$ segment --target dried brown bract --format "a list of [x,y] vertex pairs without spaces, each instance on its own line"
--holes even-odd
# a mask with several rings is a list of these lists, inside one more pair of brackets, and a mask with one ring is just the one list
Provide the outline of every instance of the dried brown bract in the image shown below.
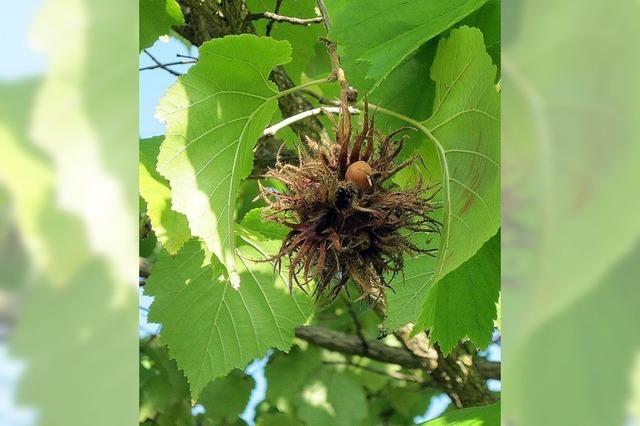
[[350,125],[337,127],[348,131],[338,131],[336,144],[324,146],[307,138],[308,149],[300,153],[299,165],[277,163],[275,168],[269,170],[267,175],[284,183],[288,191],[281,193],[262,187],[262,196],[268,204],[264,218],[285,225],[291,229],[283,241],[279,252],[274,258],[278,265],[284,257],[289,258],[289,285],[295,283],[304,289],[315,280],[314,294],[319,298],[325,296],[335,299],[351,277],[361,292],[360,299],[366,299],[371,303],[385,303],[384,294],[386,286],[385,275],[402,271],[404,254],[433,253],[433,249],[418,247],[410,238],[412,234],[438,232],[438,222],[429,216],[434,209],[432,199],[435,192],[421,183],[410,189],[402,189],[390,183],[390,178],[417,159],[412,158],[398,164],[394,161],[400,152],[405,137],[393,139],[406,128],[399,129],[386,136],[379,136],[365,106],[365,116],[362,130],[351,144]]

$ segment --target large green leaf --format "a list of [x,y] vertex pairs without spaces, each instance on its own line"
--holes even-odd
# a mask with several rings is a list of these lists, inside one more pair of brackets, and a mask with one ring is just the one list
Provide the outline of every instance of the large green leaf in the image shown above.
[[450,412],[433,420],[424,423],[424,425],[433,426],[496,426],[500,424],[500,402],[488,406],[463,409]]
[[141,140],[139,148],[139,186],[141,195],[147,203],[147,213],[156,236],[163,246],[170,254],[174,255],[190,237],[186,216],[171,209],[171,195],[168,182],[156,171],[156,163],[162,137],[154,137]]
[[169,180],[172,192],[173,208],[187,216],[192,234],[201,238],[227,268],[231,283],[235,288],[239,285],[234,252],[234,212],[240,181],[250,174],[252,166],[252,148],[275,111],[279,94],[274,84],[267,80],[269,72],[273,67],[290,61],[291,46],[286,42],[246,34],[212,40],[200,46],[200,60],[171,87],[159,104],[158,116],[167,125],[166,138],[161,146],[158,161],[158,171]]
[[189,380],[193,400],[197,399],[202,389],[212,380],[227,373],[235,368],[241,368],[254,358],[264,356],[271,347],[287,351],[292,343],[295,327],[307,321],[312,309],[312,302],[307,295],[295,294],[291,298],[281,277],[274,273],[271,263],[253,261],[265,258],[260,250],[247,246],[240,247],[238,256],[239,272],[245,283],[238,291],[232,290],[221,275],[223,267],[214,256],[208,255],[199,241],[188,241],[175,258],[162,251],[145,286],[145,293],[155,297],[149,316],[150,321],[163,323],[162,337],[169,347],[170,353]]
[[422,312],[414,328],[415,331],[429,329],[431,342],[437,342],[444,353],[448,354],[457,344],[459,340],[467,337],[479,347],[485,348],[490,342],[497,313],[496,309],[500,288],[500,233],[492,238],[469,260],[429,288]]
[[[443,226],[438,264],[436,268],[436,280],[440,279],[470,258],[499,229],[500,201],[500,98],[494,82],[496,69],[485,49],[481,32],[476,28],[463,27],[452,31],[450,37],[440,41],[431,71],[431,77],[436,83],[436,95],[433,115],[423,123],[430,137],[437,145],[437,154],[442,167],[443,217]],[[428,164],[434,164],[434,151],[425,145],[422,152]]]
[[184,24],[184,19],[181,8],[175,0],[139,0],[139,49],[141,50],[151,46],[160,36],[168,34],[173,26],[179,26]]
[[363,86],[358,88],[367,90],[378,85],[395,68],[423,44],[479,8],[487,0],[437,0],[418,2],[408,2],[404,0],[393,0],[382,2],[372,2],[365,0],[355,0],[343,5],[330,1],[332,24],[329,36],[338,43],[345,68],[350,78],[355,77]]
[[422,141],[417,149],[431,170],[440,163],[440,172],[430,172],[429,178],[440,182],[443,205],[442,216],[443,229],[439,241],[439,250],[437,262],[424,256],[406,260],[404,277],[398,274],[392,285],[396,293],[388,294],[389,306],[386,326],[394,330],[408,322],[415,322],[429,287],[471,258],[486,241],[496,233],[499,227],[500,199],[500,141],[499,96],[494,83],[496,69],[484,48],[482,33],[474,28],[463,27],[452,31],[449,39],[441,39],[431,71],[431,77],[436,83],[436,95],[432,117],[422,122],[405,118],[431,139]]

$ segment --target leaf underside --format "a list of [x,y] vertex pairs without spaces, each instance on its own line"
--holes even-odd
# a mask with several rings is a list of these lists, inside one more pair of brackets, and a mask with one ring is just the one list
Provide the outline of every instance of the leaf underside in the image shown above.
[[252,148],[271,118],[277,106],[277,88],[267,78],[273,67],[290,61],[291,48],[287,42],[245,34],[212,40],[200,46],[200,60],[169,89],[168,93],[160,102],[157,115],[167,125],[166,138],[160,147],[157,170],[170,181],[173,209],[186,215],[192,235],[200,237],[227,268],[230,280],[234,288],[239,285],[234,251],[235,243],[234,234],[235,208],[240,182],[249,175],[253,162]]

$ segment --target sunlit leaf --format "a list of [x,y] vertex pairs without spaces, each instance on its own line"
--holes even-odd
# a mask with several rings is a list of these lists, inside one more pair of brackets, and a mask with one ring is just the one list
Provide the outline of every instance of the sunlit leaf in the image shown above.
[[186,216],[171,209],[171,195],[168,182],[156,171],[156,163],[162,137],[140,140],[139,155],[139,181],[140,193],[147,204],[147,214],[150,220],[152,228],[157,238],[170,254],[174,255],[190,237]]
[[172,26],[179,26],[185,23],[182,11],[176,0],[139,0],[139,49],[141,50],[151,46],[161,36],[169,34]]
[[243,368],[252,359],[264,356],[271,347],[287,351],[292,343],[295,327],[307,321],[312,303],[308,296],[297,294],[292,298],[280,276],[275,274],[271,263],[254,261],[266,258],[259,250],[248,246],[239,247],[238,262],[240,275],[246,284],[235,292],[222,277],[222,266],[215,257],[208,254],[199,241],[188,241],[174,259],[165,252],[161,253],[145,286],[145,292],[155,298],[149,316],[150,321],[163,324],[161,336],[169,347],[170,353],[188,378],[193,399],[197,400],[202,390],[210,381],[227,373],[235,368]]
[[252,148],[271,118],[277,106],[278,92],[274,83],[268,81],[268,74],[273,67],[290,61],[291,48],[287,42],[244,34],[211,40],[200,47],[200,59],[168,92],[160,102],[157,115],[167,125],[166,138],[161,146],[158,161],[158,171],[170,181],[173,208],[186,215],[193,235],[200,237],[227,268],[231,283],[236,288],[239,284],[234,251],[234,214],[240,181],[249,175],[253,161]]

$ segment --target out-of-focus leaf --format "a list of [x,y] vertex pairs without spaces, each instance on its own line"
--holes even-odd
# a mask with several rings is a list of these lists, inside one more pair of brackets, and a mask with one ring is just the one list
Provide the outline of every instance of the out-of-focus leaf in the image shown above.
[[274,414],[266,414],[262,415],[258,418],[256,422],[256,426],[303,426],[303,423],[289,414],[283,413],[278,413]]
[[307,321],[313,304],[308,296],[301,294],[290,296],[280,275],[275,274],[270,263],[253,261],[265,258],[264,253],[245,245],[239,249],[238,257],[239,273],[246,284],[237,291],[232,289],[222,276],[222,265],[196,241],[188,241],[174,259],[165,252],[161,253],[145,286],[145,292],[155,298],[149,316],[150,321],[163,324],[162,337],[169,347],[170,353],[188,378],[193,399],[197,400],[202,390],[210,381],[227,373],[235,368],[242,368],[252,359],[263,356],[271,348],[288,350],[292,342],[295,327]]
[[203,405],[206,411],[203,416],[217,424],[226,424],[235,421],[243,411],[247,404],[252,390],[254,386],[253,380],[242,372],[238,370],[233,370],[227,375],[217,379],[207,385],[198,399],[198,403]]
[[173,26],[179,26],[184,24],[184,17],[181,9],[176,0],[139,0],[139,49],[141,50],[151,46],[161,36],[168,34]]
[[140,160],[139,169],[140,193],[147,204],[147,213],[156,237],[170,254],[175,255],[185,242],[190,238],[190,234],[186,217],[182,214],[171,209],[171,195],[168,182],[156,170],[157,158],[162,140],[161,137],[140,140],[139,155]]
[[0,184],[6,188],[7,202],[11,204],[14,223],[34,266],[45,272],[55,283],[65,283],[87,259],[90,250],[85,241],[86,237],[81,223],[71,213],[61,210],[57,205],[54,184],[55,177],[50,165],[39,150],[28,142],[28,111],[34,92],[38,85],[35,81],[24,81],[17,85],[0,85],[0,142],[2,142],[2,155],[0,155]]
[[304,350],[297,346],[294,346],[289,354],[277,353],[270,359],[265,369],[265,374],[268,384],[266,395],[266,399],[276,406],[280,411],[290,412],[294,407],[294,401],[298,396],[308,377],[318,371],[322,366],[322,361],[321,352],[317,347],[311,346]]
[[227,268],[231,284],[235,287],[240,285],[235,260],[234,216],[240,181],[249,175],[253,162],[252,148],[276,110],[279,93],[275,85],[267,79],[272,68],[290,61],[291,48],[287,42],[244,34],[211,40],[200,47],[199,61],[171,87],[159,104],[158,116],[167,126],[166,137],[161,146],[157,170],[170,181],[173,209],[186,215],[193,235],[200,237]]
[[[24,360],[27,366],[21,378],[18,393],[18,400],[21,405],[34,407],[37,411],[39,424],[46,425],[75,424],[91,424],[105,426],[130,423],[132,414],[138,413],[135,388],[121,388],[132,376],[137,378],[137,364],[131,354],[136,352],[135,326],[137,317],[136,299],[129,294],[120,292],[133,290],[114,287],[110,267],[104,260],[95,259],[79,267],[67,282],[53,284],[41,275],[32,282],[21,309],[19,322],[12,335],[12,353]],[[78,395],[89,395],[79,404]],[[113,407],[120,407],[117,413],[113,413]]]
[[[635,248],[610,270],[590,293],[577,300],[568,310],[551,318],[540,326],[526,343],[514,350],[504,361],[504,367],[509,373],[509,391],[504,393],[506,419],[527,426],[539,425],[551,417],[557,425],[572,424],[589,425],[624,424],[627,416],[630,388],[630,376],[640,348],[640,334],[629,331],[629,324],[640,324],[638,277],[640,273],[640,241]],[[569,350],[549,350],[560,345],[569,348],[582,348],[594,344],[603,349],[577,352]],[[592,371],[594,365],[611,366],[600,373]],[[504,331],[507,336],[513,327],[510,321],[505,321]],[[565,395],[561,399],[549,397],[549,386],[553,386],[553,395]],[[607,395],[607,403],[602,405],[602,395]],[[536,409],[543,404],[545,408],[544,413]],[[517,368],[523,365],[532,365],[532,368]]]
[[386,393],[393,408],[406,417],[412,419],[417,416],[425,413],[429,406],[430,400],[437,392],[433,390],[430,390],[416,384],[408,384],[405,386],[389,386]]
[[185,377],[178,369],[174,360],[170,359],[165,346],[154,346],[141,342],[139,374],[140,378],[139,421],[142,422],[148,419],[157,419],[161,417],[173,417],[172,411],[186,411],[186,417],[190,417],[191,413],[188,404],[189,398],[188,385]]
[[367,403],[365,394],[361,386],[350,378],[325,368],[320,373],[313,374],[305,384],[296,402],[298,417],[302,419],[307,426],[323,426],[327,425],[344,426],[349,426],[360,423],[367,415]]

